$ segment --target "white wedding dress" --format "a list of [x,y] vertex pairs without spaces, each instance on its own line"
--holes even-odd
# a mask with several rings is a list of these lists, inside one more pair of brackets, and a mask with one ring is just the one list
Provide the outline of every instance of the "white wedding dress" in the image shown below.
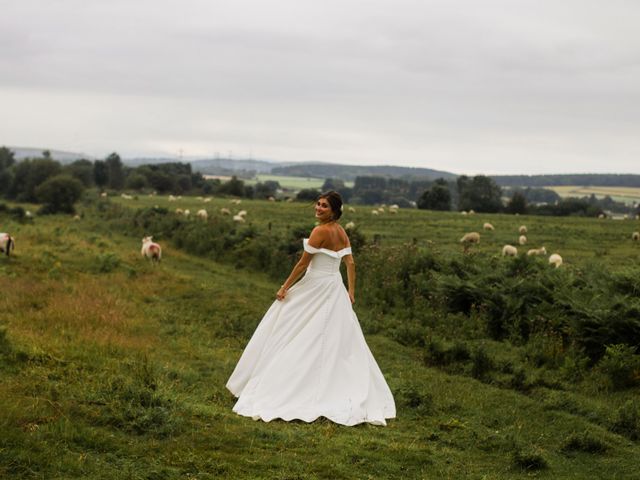
[[238,399],[233,409],[237,414],[267,421],[278,418],[288,421],[295,419],[311,422],[321,416],[337,423],[350,426],[365,422],[386,426],[385,419],[394,418],[396,413],[393,396],[366,342],[339,272],[342,257],[351,253],[350,247],[337,251],[313,248],[305,238],[303,244],[305,251],[314,254],[304,277],[289,289],[284,300],[274,302],[261,321],[244,351],[226,386]]

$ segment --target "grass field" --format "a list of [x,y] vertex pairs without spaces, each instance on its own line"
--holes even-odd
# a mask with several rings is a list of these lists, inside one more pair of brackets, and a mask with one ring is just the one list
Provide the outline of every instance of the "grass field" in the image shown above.
[[[363,425],[347,429],[323,420],[308,424],[297,422],[255,422],[230,412],[234,401],[224,385],[255,326],[273,300],[276,283],[264,274],[186,254],[163,241],[163,261],[157,268],[140,259],[140,238],[125,230],[115,230],[89,206],[80,206],[83,219],[76,221],[67,216],[38,217],[25,225],[0,216],[0,229],[16,236],[15,256],[0,258],[0,371],[0,478],[23,479],[247,479],[415,479],[594,478],[625,479],[640,478],[637,466],[640,444],[606,427],[624,404],[637,400],[638,389],[611,392],[539,380],[531,389],[521,391],[425,365],[423,347],[404,345],[383,334],[367,334],[367,340],[396,398],[399,416],[385,428]],[[545,244],[550,251],[559,251],[576,274],[593,261],[617,270],[639,261],[640,248],[629,239],[639,222],[495,215],[467,216],[411,210],[373,217],[369,207],[356,207],[356,213],[345,212],[344,222],[354,221],[371,241],[377,234],[383,246],[413,243],[446,256],[463,256],[457,240],[465,231],[480,230],[484,221],[493,223],[497,231],[483,235],[476,255],[497,255],[503,243],[516,241],[518,225],[527,224],[532,245]],[[206,204],[192,197],[173,202],[153,196],[128,201],[116,197],[110,201],[136,208],[158,204],[173,208],[207,208],[212,216],[219,208],[246,209],[248,221],[258,229],[283,232],[298,226],[313,226],[312,206],[305,204],[245,201],[236,206],[221,198]],[[505,342],[477,339],[499,361],[522,363],[524,348]],[[377,321],[367,303],[355,305],[362,325]]]
[[[246,181],[246,183],[252,185],[258,182],[275,181],[279,182],[282,188],[294,190],[298,190],[311,188],[316,189],[320,189],[324,183],[324,179],[321,179],[309,177],[300,177],[275,175],[259,174],[252,179]],[[350,182],[345,182],[345,186],[350,187],[354,186],[352,181]]]
[[598,198],[603,198],[609,196],[616,201],[631,204],[640,202],[640,188],[634,187],[609,187],[587,186],[547,186],[547,188],[556,192],[562,197],[581,197],[594,195]]

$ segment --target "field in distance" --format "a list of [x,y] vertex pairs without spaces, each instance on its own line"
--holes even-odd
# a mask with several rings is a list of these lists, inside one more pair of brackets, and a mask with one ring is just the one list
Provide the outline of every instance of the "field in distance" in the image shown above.
[[[252,185],[258,182],[275,181],[279,182],[282,188],[294,190],[309,189],[320,189],[324,183],[324,179],[308,177],[298,177],[292,176],[272,175],[261,174],[256,176],[252,179],[246,181],[246,183]],[[350,181],[345,182],[345,186],[349,187],[353,187],[353,182]]]
[[580,197],[589,196],[593,194],[598,198],[603,198],[609,195],[613,200],[630,204],[640,202],[640,187],[624,187],[602,186],[547,186],[546,188],[554,191],[562,197]]

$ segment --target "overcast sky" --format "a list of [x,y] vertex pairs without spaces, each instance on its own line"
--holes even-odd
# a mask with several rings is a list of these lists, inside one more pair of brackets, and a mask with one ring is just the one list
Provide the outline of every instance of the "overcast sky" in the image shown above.
[[108,0],[0,0],[0,145],[46,148],[86,153],[100,158],[115,150],[123,156],[171,156],[198,157],[227,156],[288,161],[320,161],[355,164],[422,166],[467,174],[601,172],[640,173],[640,2],[636,0],[285,0]]

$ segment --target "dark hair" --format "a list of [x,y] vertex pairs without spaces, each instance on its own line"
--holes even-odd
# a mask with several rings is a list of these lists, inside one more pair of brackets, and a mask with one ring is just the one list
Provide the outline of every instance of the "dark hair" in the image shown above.
[[323,198],[327,200],[331,208],[333,215],[333,219],[337,220],[341,217],[342,213],[342,209],[343,201],[341,195],[337,192],[332,190],[321,194],[318,198],[318,200],[323,199]]

